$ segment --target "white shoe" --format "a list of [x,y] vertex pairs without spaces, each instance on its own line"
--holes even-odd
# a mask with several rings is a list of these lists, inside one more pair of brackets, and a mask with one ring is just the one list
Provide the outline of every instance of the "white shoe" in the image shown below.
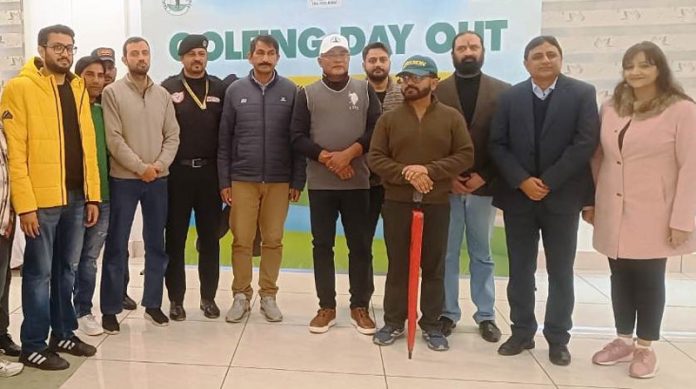
[[233,304],[227,313],[225,320],[231,323],[237,323],[242,321],[246,315],[250,310],[250,303],[244,294],[239,293],[234,296]]
[[4,360],[0,358],[0,377],[10,377],[14,376],[18,374],[23,370],[24,366],[22,363],[17,363]]
[[281,312],[276,302],[276,298],[273,296],[267,296],[261,297],[260,306],[260,310],[264,315],[267,321],[272,322],[278,322],[282,321],[283,317]]
[[104,333],[103,327],[100,325],[92,314],[88,314],[79,318],[78,319],[79,330],[83,333],[90,336],[96,336],[100,335]]

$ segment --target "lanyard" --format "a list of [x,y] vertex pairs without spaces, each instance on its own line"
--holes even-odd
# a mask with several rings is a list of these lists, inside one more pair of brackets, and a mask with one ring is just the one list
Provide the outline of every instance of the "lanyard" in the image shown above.
[[206,77],[205,88],[205,92],[202,103],[190,87],[184,77],[182,77],[183,84],[186,90],[198,107],[202,110],[206,110],[207,106],[207,99],[209,91],[209,81]]

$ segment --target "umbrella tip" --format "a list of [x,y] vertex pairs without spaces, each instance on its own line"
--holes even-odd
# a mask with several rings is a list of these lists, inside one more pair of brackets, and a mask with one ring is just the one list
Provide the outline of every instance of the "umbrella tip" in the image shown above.
[[409,360],[412,359],[412,351],[409,351],[408,356]]

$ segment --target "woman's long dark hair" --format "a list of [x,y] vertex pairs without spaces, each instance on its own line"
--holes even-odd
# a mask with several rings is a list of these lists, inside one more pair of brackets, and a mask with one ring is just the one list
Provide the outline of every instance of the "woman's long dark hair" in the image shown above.
[[[625,53],[622,60],[622,66],[625,70],[637,54],[643,52],[646,58],[647,62],[657,67],[658,73],[656,81],[658,93],[658,97],[668,98],[674,96],[676,96],[686,100],[693,101],[693,99],[685,93],[681,86],[675,81],[666,57],[660,47],[652,42],[644,41],[630,47]],[[630,87],[624,79],[615,88],[613,98],[614,107],[621,107],[625,102],[621,101],[627,96],[626,92],[632,91]]]

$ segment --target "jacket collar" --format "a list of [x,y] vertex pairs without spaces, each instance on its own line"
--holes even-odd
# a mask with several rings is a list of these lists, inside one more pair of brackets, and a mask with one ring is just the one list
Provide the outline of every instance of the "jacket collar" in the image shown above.
[[138,85],[134,82],[130,76],[130,73],[127,73],[123,78],[125,84],[131,88],[139,93],[146,93],[154,84],[154,83],[148,74],[146,77],[147,77],[147,85],[144,91],[142,92],[139,90]]
[[252,82],[254,84],[261,89],[264,90],[271,87],[277,82],[278,76],[277,71],[275,70],[273,71],[273,75],[270,81],[266,84],[265,85],[259,82],[254,76],[254,71],[252,68],[249,73],[249,78]]

